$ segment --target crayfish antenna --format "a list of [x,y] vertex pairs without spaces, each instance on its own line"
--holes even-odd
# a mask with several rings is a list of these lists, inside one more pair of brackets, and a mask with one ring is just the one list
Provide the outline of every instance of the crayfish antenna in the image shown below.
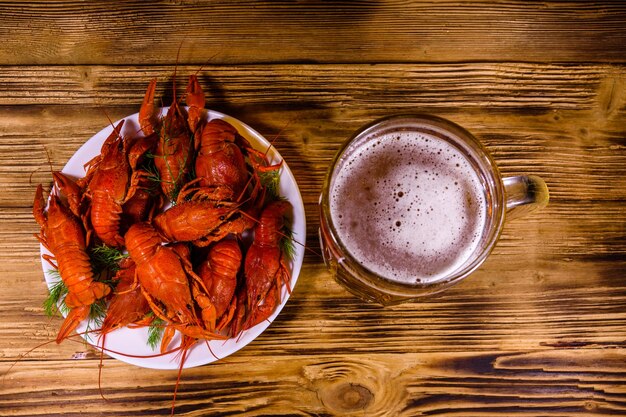
[[243,216],[248,218],[256,223],[260,223],[260,220],[257,219],[251,215],[242,210],[240,210],[239,213]]
[[275,134],[273,138],[269,141],[271,143],[270,144],[264,153],[266,157],[274,143],[295,119],[295,117],[287,121],[287,122],[281,129],[277,134]]
[[103,400],[108,401],[108,400],[104,395],[101,382],[102,378],[103,360],[104,352],[104,348],[106,336],[105,332],[102,336],[102,348],[100,352],[99,366],[98,379],[98,387],[100,395]]
[[324,256],[320,253],[302,243],[290,236],[285,233],[279,230],[275,232],[283,237],[291,240],[295,243],[301,246],[307,251],[321,258]]
[[[2,383],[5,383],[6,377],[15,366],[23,359],[36,350],[44,346],[56,343],[56,339],[52,339],[36,345],[30,349],[23,353],[19,355],[19,357],[11,364],[2,377]],[[66,340],[74,341],[78,343],[83,343],[77,340],[73,340],[72,338],[76,338],[81,336],[90,332],[91,331],[87,331],[79,333],[74,334],[66,336]]]
[[[177,50],[176,60],[173,77],[173,82],[172,86],[173,90],[172,95],[173,93],[173,105],[178,105],[178,101],[176,91],[176,85],[177,67],[179,63],[180,52],[182,47],[183,41],[182,39]],[[182,96],[181,99],[182,101]]]
[[[219,50],[208,58],[205,62],[205,63],[200,66],[196,71],[194,75],[196,75],[196,76],[203,70],[205,66],[209,64],[211,60],[221,53],[221,49]],[[181,43],[182,45],[182,42]]]
[[[205,339],[204,341],[209,351],[213,357],[217,360],[222,359],[218,357],[217,356],[213,351],[210,345],[209,340],[207,340]],[[225,339],[223,343],[226,343],[228,340],[229,339]]]
[[[165,356],[170,354],[175,353],[181,350],[181,347],[177,347],[163,352],[149,355],[139,355],[122,352],[118,351],[108,348],[103,348],[99,346],[88,343],[92,348],[97,349],[102,349],[107,352],[126,357],[133,358],[148,359],[152,358]],[[76,341],[80,344],[82,342]]]
[[179,368],[175,387],[172,401],[172,405],[170,417],[174,417],[175,406],[177,394],[181,379],[182,373],[189,349],[195,344],[195,340],[192,338],[183,335],[180,348],[182,353]]
[[[52,173],[53,171],[50,155],[46,146],[44,145],[42,145],[43,148],[46,154],[50,172]],[[35,173],[40,169],[38,168],[36,169],[30,173],[29,178],[29,184],[32,184],[32,178]]]
[[116,126],[115,127],[114,123],[105,109],[102,110],[109,123],[109,125],[113,128],[115,133],[117,133],[118,136],[121,136],[121,129],[122,123],[121,123]]
[[[35,193],[35,197],[33,207],[33,215],[38,224],[43,227],[46,220],[44,216],[44,213],[47,202],[43,196],[43,186],[39,183]],[[49,166],[50,174],[54,177],[54,172],[49,151],[44,144],[43,148],[46,154],[47,160]],[[29,182],[32,180],[32,176],[35,172],[32,172]],[[52,195],[52,189],[50,193]]]
[[33,347],[25,352],[19,355],[17,359],[12,363],[4,374],[2,378],[3,378],[3,383],[5,383],[6,377],[15,366],[23,359],[29,355],[29,354],[42,347],[53,343],[56,343],[56,340],[49,340]]

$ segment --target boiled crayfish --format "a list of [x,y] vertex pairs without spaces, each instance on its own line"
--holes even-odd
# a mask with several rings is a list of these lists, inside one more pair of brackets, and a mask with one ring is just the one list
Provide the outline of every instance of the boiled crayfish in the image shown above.
[[[182,370],[188,349],[200,340],[223,340],[237,337],[244,331],[269,318],[280,301],[283,287],[290,291],[289,259],[280,242],[285,238],[286,219],[291,211],[290,203],[278,198],[262,178],[269,174],[277,178],[281,165],[268,162],[265,151],[254,149],[233,125],[222,119],[207,120],[204,93],[196,76],[192,74],[186,92],[187,109],[175,98],[165,115],[155,105],[156,80],[151,80],[139,112],[139,123],[143,134],[122,134],[123,120],[115,126],[96,156],[85,165],[86,176],[75,180],[59,172],[53,173],[56,191],[50,193],[47,206],[41,185],[37,187],[33,208],[34,217],[41,227],[38,239],[53,255],[42,257],[57,269],[68,294],[61,300],[70,310],[56,338],[57,343],[68,337],[89,314],[94,304],[106,302],[108,306],[99,330],[101,346],[104,352],[106,335],[120,327],[157,326],[162,331],[161,354],[179,350],[182,354],[180,365]],[[92,257],[98,247],[115,253],[112,263],[99,272]],[[176,330],[181,333],[180,346],[170,349]]]
[[[254,149],[233,125],[222,119],[207,120],[204,93],[196,76],[191,75],[186,92],[187,108],[180,106],[176,98],[163,118],[155,104],[156,80],[151,80],[139,112],[139,122],[143,135],[123,134],[124,120],[117,124],[103,144],[99,154],[85,165],[86,175],[76,181],[60,173],[53,173],[56,186],[66,197],[62,200],[52,192],[46,212],[42,186],[37,188],[33,214],[41,226],[40,240],[52,253],[68,293],[64,301],[71,310],[57,338],[60,342],[87,316],[90,306],[98,300],[105,300],[110,304],[101,329],[101,335],[128,325],[148,325],[157,319],[165,330],[160,350],[166,351],[175,330],[182,333],[185,347],[194,340],[231,338],[269,317],[279,302],[281,289],[289,286],[290,277],[287,259],[280,246],[285,217],[292,207],[285,201],[277,201],[260,178],[269,171],[277,174],[282,164],[270,164],[262,150]],[[120,255],[114,267],[120,271],[105,274],[108,283],[100,282],[92,270],[91,250],[99,245],[116,249]],[[243,238],[246,233],[255,236],[251,243]],[[173,204],[164,211],[163,206],[168,198]]]
[[141,128],[146,135],[158,133],[157,145],[154,154],[154,163],[160,178],[160,185],[164,195],[173,200],[183,183],[187,180],[192,161],[192,136],[187,121],[186,110],[178,105],[176,98],[163,118],[158,117],[160,109],[156,108],[154,101],[156,86],[156,80],[152,80],[149,85],[139,112],[139,119]]
[[[44,256],[52,265],[56,267],[68,291],[64,301],[70,311],[62,325],[56,340],[58,344],[69,335],[88,315],[92,304],[106,296],[111,292],[111,288],[106,284],[95,280],[87,250],[86,234],[78,212],[73,212],[63,204],[57,195],[51,195],[47,211],[45,209],[45,201],[43,195],[43,188],[40,184],[37,188],[33,209],[34,216],[41,227],[41,232],[37,237],[44,246],[52,253],[54,257]],[[63,177],[66,181],[70,181],[67,177]]]
[[249,328],[267,319],[273,312],[277,303],[280,303],[280,292],[283,285],[291,292],[290,283],[291,278],[285,254],[280,246],[280,242],[284,235],[280,232],[284,229],[286,217],[291,209],[291,204],[283,199],[269,203],[263,210],[259,224],[256,226],[254,240],[246,255],[244,267],[247,292],[247,306],[250,311],[248,319],[244,325],[244,329]]

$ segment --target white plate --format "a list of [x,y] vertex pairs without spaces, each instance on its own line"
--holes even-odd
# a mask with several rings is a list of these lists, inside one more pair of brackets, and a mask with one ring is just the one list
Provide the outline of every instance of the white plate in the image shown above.
[[[147,345],[148,328],[135,329],[122,328],[108,334],[106,338],[105,353],[124,362],[142,367],[157,369],[178,369],[180,365],[180,356],[176,352],[161,356],[146,357],[160,353]],[[250,343],[265,330],[281,311],[289,297],[287,288],[283,286],[281,298],[282,302],[268,319],[244,332],[240,337],[223,341],[211,341],[207,343],[197,343],[188,353],[183,368],[188,368],[207,364],[232,354]],[[286,162],[283,162],[280,173],[280,195],[288,200],[293,205],[293,215],[291,226],[296,241],[294,258],[291,262],[291,289],[295,287],[303,261],[306,236],[306,226],[303,202],[295,179]],[[61,172],[76,178],[85,177],[84,164],[100,153],[100,148],[114,128],[110,126],[103,129],[91,138],[72,156]],[[264,152],[269,148],[268,157],[271,163],[278,163],[283,159],[278,152],[266,139],[253,129],[237,119],[215,111],[207,110],[207,119],[222,119],[233,125],[255,148]],[[138,113],[125,117],[122,134],[130,136],[141,135],[138,120]],[[56,279],[51,273],[51,266],[42,258],[42,266],[46,282],[49,288]],[[100,347],[102,342],[96,333],[83,336],[91,345]],[[85,332],[87,325],[87,320],[77,328],[76,333]],[[178,334],[169,346],[176,346],[180,339]],[[42,256],[49,253],[42,245],[40,251]],[[162,114],[167,113],[167,108],[162,108]],[[117,125],[119,120],[112,124]]]

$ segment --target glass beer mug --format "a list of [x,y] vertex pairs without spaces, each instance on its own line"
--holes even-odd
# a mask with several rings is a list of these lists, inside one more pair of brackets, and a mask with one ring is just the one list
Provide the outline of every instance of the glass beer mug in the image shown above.
[[485,148],[468,131],[449,121],[429,115],[403,115],[384,118],[363,128],[345,143],[334,158],[326,178],[320,199],[320,241],[325,261],[338,282],[360,298],[386,305],[396,304],[439,292],[464,279],[484,262],[498,241],[505,219],[516,217],[545,206],[550,198],[544,181],[537,176],[518,176],[502,178],[495,163]]

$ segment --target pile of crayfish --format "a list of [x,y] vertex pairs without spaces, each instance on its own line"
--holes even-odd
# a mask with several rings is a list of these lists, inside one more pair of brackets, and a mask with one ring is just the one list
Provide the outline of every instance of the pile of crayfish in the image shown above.
[[[286,221],[292,209],[291,203],[278,197],[267,177],[277,180],[282,163],[272,164],[264,152],[253,148],[234,126],[221,119],[206,120],[204,94],[196,76],[191,75],[184,98],[175,98],[164,116],[155,102],[156,79],[151,81],[139,111],[140,133],[122,136],[123,119],[102,144],[100,153],[85,165],[86,175],[81,178],[72,178],[60,172],[53,172],[54,186],[46,203],[42,184],[37,187],[33,208],[34,217],[42,228],[37,238],[53,256],[43,256],[58,272],[67,292],[63,301],[69,311],[56,338],[57,344],[66,339],[89,314],[94,303],[106,302],[106,312],[98,331],[102,336],[120,327],[149,325],[157,320],[162,328],[161,352],[167,352],[176,331],[181,333],[181,347],[188,348],[200,340],[223,340],[234,337],[268,318],[279,304],[283,287],[291,292],[288,254],[281,242],[288,234]],[[92,248],[102,246],[117,250],[121,255],[115,269],[102,274],[94,271],[90,255]]]

